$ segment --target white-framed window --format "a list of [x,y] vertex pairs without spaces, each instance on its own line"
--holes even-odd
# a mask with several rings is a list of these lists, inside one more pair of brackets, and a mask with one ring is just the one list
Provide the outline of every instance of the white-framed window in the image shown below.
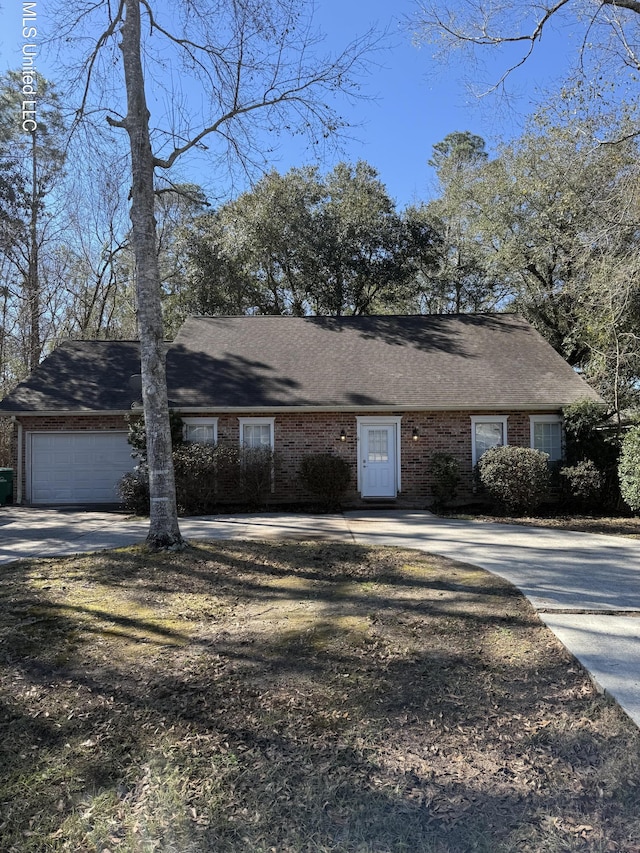
[[[275,418],[239,418],[239,431],[240,445],[243,450],[244,464],[248,462],[247,457],[251,458],[255,455],[246,451],[269,451],[273,455],[274,447],[274,426]],[[271,454],[270,468],[268,475],[270,479],[270,489],[272,493],[275,488],[275,469],[273,457]],[[255,461],[259,461],[263,454],[258,453]],[[259,464],[258,470],[262,469]]]
[[183,426],[183,440],[188,443],[217,444],[217,418],[182,418]]
[[265,448],[274,449],[274,426],[275,418],[239,418],[240,432],[240,443],[241,447],[250,448]]
[[562,418],[556,415],[532,415],[530,418],[530,447],[548,454],[550,462],[560,461],[563,457],[563,441]]
[[474,466],[489,448],[508,444],[507,427],[508,416],[495,416],[471,416],[472,438],[472,462]]

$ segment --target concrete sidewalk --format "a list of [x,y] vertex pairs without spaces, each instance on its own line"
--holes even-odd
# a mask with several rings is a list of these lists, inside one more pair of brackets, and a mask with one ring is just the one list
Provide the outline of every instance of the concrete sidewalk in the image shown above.
[[[507,579],[526,595],[546,624],[585,667],[599,687],[613,696],[640,727],[640,541],[552,529],[441,519],[426,512],[390,511],[386,512],[351,512],[339,515],[258,514],[181,519],[181,531],[186,540],[221,539],[261,539],[278,538],[341,541],[415,548],[477,565]],[[149,522],[107,512],[80,512],[0,506],[0,565],[28,557],[59,556],[118,547],[144,542]]]

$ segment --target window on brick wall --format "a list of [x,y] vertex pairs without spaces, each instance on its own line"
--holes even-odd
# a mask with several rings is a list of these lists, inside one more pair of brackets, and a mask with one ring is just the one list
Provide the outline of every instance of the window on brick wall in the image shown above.
[[530,429],[531,447],[541,451],[549,455],[549,461],[553,462],[561,460],[563,456],[563,445],[562,420],[560,416],[548,415],[538,415],[534,416],[530,416]]
[[183,438],[185,442],[192,443],[217,444],[217,418],[183,418]]
[[486,450],[492,447],[505,445],[508,443],[507,436],[507,416],[475,416],[471,418],[472,432],[472,462],[474,466],[477,463]]
[[[274,446],[274,418],[239,418],[240,434],[240,446],[245,450],[243,463],[245,472],[248,476],[249,459],[253,460],[254,466],[254,474],[261,470],[261,464],[260,460],[265,458],[260,451],[267,451],[271,454],[269,463],[268,475],[270,479],[270,489],[272,493],[275,488],[275,472],[273,456]],[[259,451],[255,454],[249,451]]]
[[248,448],[267,448],[274,449],[274,418],[239,418],[240,430],[240,446]]

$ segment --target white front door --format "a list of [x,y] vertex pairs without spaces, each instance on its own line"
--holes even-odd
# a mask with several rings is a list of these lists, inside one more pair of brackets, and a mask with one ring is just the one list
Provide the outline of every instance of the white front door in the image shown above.
[[396,497],[397,491],[396,424],[372,423],[362,425],[361,434],[361,497]]

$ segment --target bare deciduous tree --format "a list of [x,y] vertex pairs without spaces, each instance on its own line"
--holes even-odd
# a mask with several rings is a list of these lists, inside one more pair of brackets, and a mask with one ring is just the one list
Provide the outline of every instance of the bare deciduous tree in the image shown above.
[[[318,58],[318,40],[304,6],[296,0],[261,2],[251,0],[184,0],[170,4],[141,0],[97,1],[57,9],[57,25],[63,44],[89,39],[90,47],[75,79],[83,81],[77,121],[105,109],[110,126],[125,130],[129,140],[131,175],[131,242],[136,263],[144,411],[146,424],[151,498],[150,527],[147,542],[150,547],[179,547],[182,541],[177,516],[169,424],[154,195],[155,173],[169,169],[186,153],[204,149],[206,139],[214,143],[214,152],[224,159],[235,159],[247,171],[264,159],[264,133],[305,132],[318,144],[338,133],[343,123],[331,105],[337,93],[357,95],[357,78],[365,68],[365,57],[375,43],[370,33],[336,57]],[[167,102],[162,129],[152,124],[145,76],[152,81],[151,95],[160,110],[163,86]],[[118,37],[124,83],[124,99],[121,80],[114,88],[110,73],[118,53],[113,49]]]
[[[59,98],[54,85],[39,77],[39,120],[36,126],[27,130],[15,120],[21,106],[20,72],[10,71],[0,77],[0,174],[9,193],[3,193],[0,184],[0,202],[4,202],[0,216],[0,258],[2,270],[5,312],[11,304],[9,322],[18,330],[14,346],[20,353],[19,364],[11,371],[7,371],[4,359],[0,363],[0,372],[9,385],[37,367],[47,340],[47,287],[44,258],[61,221],[55,200],[55,193],[64,178],[65,158],[63,149],[65,132]],[[7,327],[3,323],[3,337]]]
[[413,20],[416,41],[433,45],[441,58],[449,58],[453,52],[462,51],[469,60],[480,60],[498,52],[503,60],[502,70],[487,88],[490,92],[502,87],[512,73],[525,64],[554,26],[568,28],[575,39],[574,70],[578,79],[601,97],[606,84],[618,85],[628,73],[631,84],[636,85],[634,76],[640,69],[639,37],[640,23],[640,0],[559,0],[549,3],[539,3],[529,0],[520,3],[498,0],[417,0],[418,9]]

